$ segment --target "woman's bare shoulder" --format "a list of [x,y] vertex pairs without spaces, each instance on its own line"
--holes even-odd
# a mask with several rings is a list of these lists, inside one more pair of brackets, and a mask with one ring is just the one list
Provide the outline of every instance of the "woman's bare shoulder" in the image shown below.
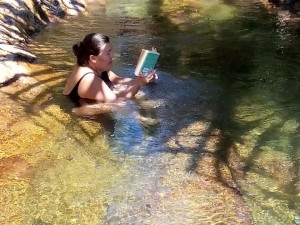
[[93,70],[88,67],[76,67],[71,73],[67,80],[65,87],[63,91],[64,96],[65,95],[69,95],[70,93],[78,82],[82,77],[83,76],[88,73],[93,73]]

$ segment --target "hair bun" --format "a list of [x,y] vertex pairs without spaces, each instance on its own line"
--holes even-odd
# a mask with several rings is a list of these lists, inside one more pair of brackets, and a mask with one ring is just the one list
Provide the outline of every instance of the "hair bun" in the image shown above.
[[77,42],[79,43],[74,44],[72,50],[73,48],[73,52],[75,56],[78,56],[79,50],[80,52],[80,47],[82,46],[82,42]]

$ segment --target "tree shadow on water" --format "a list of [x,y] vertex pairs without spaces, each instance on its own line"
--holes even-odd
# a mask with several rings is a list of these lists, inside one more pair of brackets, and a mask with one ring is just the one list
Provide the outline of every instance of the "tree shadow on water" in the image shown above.
[[[186,147],[183,143],[178,142],[176,135],[173,137],[169,136],[169,139],[175,139],[176,145],[174,149],[165,150],[175,154],[182,153],[189,154],[191,157],[186,169],[191,172],[196,172],[202,159],[205,154],[212,155],[216,158],[215,169],[217,179],[228,187],[233,185],[226,183],[221,174],[221,167],[225,164],[230,169],[228,160],[229,150],[231,147],[228,141],[220,137],[222,143],[220,143],[217,151],[212,153],[204,150],[209,142],[209,138],[215,129],[221,129],[221,135],[227,132],[226,124],[222,124],[232,109],[229,107],[234,107],[233,103],[224,102],[227,92],[231,92],[231,86],[237,75],[244,76],[240,79],[246,78],[249,73],[254,69],[253,59],[255,54],[250,42],[252,41],[238,36],[232,28],[228,27],[228,20],[217,25],[223,28],[217,31],[219,38],[215,38],[213,33],[206,33],[207,37],[212,39],[212,45],[209,49],[212,51],[198,51],[208,46],[200,46],[203,42],[201,35],[196,34],[198,29],[201,30],[206,22],[202,21],[197,22],[193,21],[193,24],[189,25],[185,24],[185,30],[180,30],[180,24],[174,24],[168,15],[162,12],[163,1],[157,0],[155,4],[151,3],[148,10],[156,22],[155,26],[159,37],[165,37],[166,41],[165,45],[162,49],[163,60],[159,66],[168,68],[171,67],[176,68],[183,64],[177,59],[183,59],[185,63],[186,71],[197,70],[202,74],[206,74],[205,68],[213,68],[213,72],[217,74],[221,80],[224,79],[224,83],[221,85],[223,90],[219,102],[214,104],[219,105],[218,110],[223,118],[212,121],[212,125],[204,133],[199,135],[199,137],[203,135],[203,140],[198,140],[196,146],[198,147],[190,148]],[[191,119],[189,123],[173,126],[172,132],[177,134],[197,121],[204,121],[200,114],[198,118]],[[198,46],[193,45],[198,38],[200,41]],[[185,74],[175,74],[175,76],[190,76]],[[175,90],[166,90],[166,93],[171,92]],[[190,40],[191,42],[186,41],[183,45],[184,40]],[[194,107],[192,104],[186,107]],[[184,101],[191,101],[188,98]],[[177,48],[181,46],[182,50]],[[187,57],[184,55],[187,51]],[[169,65],[171,61],[173,65]],[[200,68],[198,64],[202,64]],[[237,191],[236,187],[232,187]],[[180,121],[181,118],[176,118]]]
[[[71,113],[72,105],[66,97],[62,95],[57,99],[53,99],[53,94],[50,89],[52,89],[56,86],[61,86],[61,84],[65,79],[65,74],[52,75],[42,79],[38,77],[54,71],[48,69],[34,72],[29,75],[17,74],[14,79],[2,84],[0,91],[5,95],[13,102],[20,107],[22,107],[22,111],[25,112],[29,120],[33,122],[36,126],[41,128],[47,133],[52,134],[52,127],[56,122],[67,127],[75,127],[85,136],[92,140],[97,137],[89,132],[88,132],[84,126],[79,125],[80,118],[77,118]],[[46,109],[52,105],[60,105],[66,113],[70,114],[71,118],[70,120],[61,119],[64,112],[58,112],[60,113]],[[75,135],[71,135],[79,145],[84,146],[84,142],[80,138]],[[47,123],[39,118],[43,115],[49,118],[46,119],[53,122]],[[13,124],[18,121],[18,118],[12,119],[9,124]],[[53,82],[58,83],[53,87]],[[67,130],[71,134],[72,130]]]
[[[276,24],[272,27],[269,22],[274,20],[261,8],[261,12],[248,10],[238,17],[221,22],[217,25],[221,29],[215,29],[213,34],[210,36],[212,45],[208,49],[211,51],[198,51],[206,46],[193,46],[193,50],[188,46],[184,49],[188,57],[184,58],[185,66],[189,69],[198,70],[198,73],[206,76],[207,72],[213,73],[221,87],[220,97],[217,101],[218,108],[215,110],[219,114],[217,119],[214,123],[215,128],[220,128],[222,136],[217,152],[208,154],[213,154],[217,159],[215,166],[217,175],[222,182],[221,168],[223,163],[228,166],[234,180],[238,183],[244,178],[248,172],[256,169],[256,162],[264,151],[262,147],[267,146],[274,136],[275,133],[279,134],[286,121],[295,119],[296,123],[299,122],[299,116],[293,115],[289,112],[289,108],[283,107],[275,99],[274,103],[278,109],[269,114],[261,115],[256,119],[249,122],[239,122],[236,117],[236,109],[241,105],[240,100],[253,97],[250,95],[260,86],[265,79],[269,79],[271,77],[264,77],[259,69],[264,67],[263,62],[259,62],[260,56],[276,53],[276,43],[270,44],[269,39],[257,38],[256,32],[269,32],[272,28],[276,30]],[[187,149],[184,145],[177,143],[177,147],[168,151],[175,154],[180,153],[191,154],[191,160],[186,170],[196,171],[199,163],[205,154],[204,147],[206,143],[199,141],[196,148]],[[246,144],[244,137],[248,135],[253,129],[261,129],[262,125],[267,121],[271,121],[279,115],[281,119],[279,123],[272,123],[266,128],[262,128],[262,133],[257,138],[255,147],[250,150],[250,154],[246,157],[241,157],[241,149],[237,146]],[[172,23],[168,16],[161,12],[162,1],[157,1],[159,4],[152,8],[150,12],[155,12],[154,16],[157,21],[156,26],[169,27],[173,26],[173,32],[178,34],[176,37],[188,37],[186,31],[190,31],[188,28],[184,31],[179,31],[177,25]],[[183,51],[178,51],[177,44],[182,45],[179,38],[175,38],[169,39],[168,32],[163,30],[156,35],[166,36],[167,41],[175,41],[172,45],[165,43],[172,55],[163,54],[165,62],[178,62],[177,66],[182,64],[176,59],[180,59]],[[285,186],[286,191],[295,194],[299,193],[299,160],[291,161],[293,171],[295,171],[295,178]],[[297,151],[299,147],[296,141],[300,138],[296,135],[290,140],[294,150],[286,154],[292,159],[297,159],[298,156]],[[287,82],[284,95],[299,95],[299,90],[289,86]],[[276,73],[273,73],[272,81],[285,86],[279,79],[277,82]],[[176,127],[177,133],[190,125],[185,123],[185,125]],[[279,68],[290,72],[290,69],[287,62],[285,68]],[[290,204],[296,203],[291,198],[287,198]],[[272,178],[272,174],[265,171],[265,175]],[[200,30],[203,25],[203,20],[198,24]],[[194,35],[194,38],[201,40],[201,36]],[[232,155],[236,155],[235,162],[233,162]],[[197,27],[197,23],[193,23],[193,28]],[[289,62],[296,61],[294,57]],[[299,135],[299,129],[294,133]],[[277,194],[275,198],[282,199]],[[250,26],[253,28],[245,32]],[[265,112],[251,112],[259,114]],[[295,73],[291,76],[295,79]],[[263,175],[257,171],[257,175]],[[289,50],[287,54],[292,54]],[[271,21],[263,21],[267,19]]]
[[[234,180],[236,171],[231,166],[230,156],[233,150],[239,157],[239,150],[235,143],[244,144],[242,137],[250,133],[252,128],[258,126],[264,121],[272,118],[274,114],[265,115],[251,122],[246,122],[242,125],[236,121],[235,114],[236,107],[239,106],[240,100],[248,96],[259,77],[248,77],[256,69],[254,61],[256,54],[252,47],[256,40],[250,34],[248,38],[238,36],[234,37],[236,33],[228,34],[231,30],[226,28],[225,22],[218,26],[225,27],[219,31],[219,37],[212,41],[211,52],[205,52],[197,53],[197,46],[193,46],[194,50],[194,57],[187,62],[188,68],[194,67],[200,61],[197,57],[208,59],[206,65],[213,66],[214,72],[218,75],[220,90],[217,95],[211,96],[212,90],[205,90],[200,87],[193,87],[189,85],[175,86],[183,80],[172,80],[177,82],[169,84],[163,82],[157,86],[166,85],[165,89],[160,90],[163,95],[150,95],[147,99],[157,100],[166,99],[165,105],[156,106],[157,112],[149,115],[163,120],[163,122],[148,134],[159,139],[165,145],[161,151],[176,155],[180,153],[188,155],[189,159],[185,169],[189,173],[199,173],[199,166],[204,167],[208,164],[204,160],[206,156],[214,158],[213,168],[214,178],[228,188],[234,189],[236,193],[240,194],[240,188],[223,178],[223,170],[225,164]],[[42,85],[48,85],[52,88],[62,87],[62,80],[54,85],[49,84],[57,79],[64,79],[62,75],[41,80],[35,84],[28,86],[13,94],[5,93],[10,99],[19,103],[30,116],[39,114],[33,108],[40,109],[41,105],[35,105],[47,96],[48,91],[41,91],[30,103],[20,96],[25,93],[29,92]],[[264,129],[257,139],[257,144],[245,160],[245,170],[255,170],[255,160],[259,158],[261,147],[267,144],[268,136],[280,130],[284,122],[273,124],[268,129]],[[54,112],[44,111],[48,116],[59,123],[71,129],[70,134],[75,126],[91,141],[98,137],[98,133],[89,133],[84,126],[78,125],[80,118],[72,117],[70,121],[61,120]],[[63,100],[56,95],[56,99],[50,100],[51,104],[56,104],[62,106],[62,110],[70,114],[72,106],[67,99]],[[171,60],[180,58],[182,52],[175,48],[177,43],[172,43],[175,47],[168,46],[173,54],[165,62],[179,62]],[[282,109],[282,121],[286,121],[292,118],[299,122],[299,116],[291,115],[287,109]],[[296,135],[293,139],[294,152],[288,154],[292,158],[298,157],[299,147],[297,143],[299,139]],[[51,133],[51,126],[45,126],[36,119],[35,123]],[[268,176],[267,171],[254,171],[261,176]],[[85,146],[81,139],[73,135],[74,139],[82,146]],[[212,150],[209,146],[215,137],[217,144]],[[211,119],[208,115],[212,109],[217,115]],[[299,175],[290,183],[295,186],[299,180]],[[156,1],[158,13],[163,1]],[[241,81],[250,81],[239,90]],[[299,169],[299,160],[293,163],[294,168]],[[35,77],[42,75],[46,70],[31,75]],[[159,18],[173,26],[172,22],[166,18]],[[198,94],[184,96],[187,91]],[[197,67],[199,71],[205,74],[201,67]],[[220,134],[214,134],[215,130],[220,130]],[[152,148],[154,146],[150,143],[146,147]],[[42,108],[46,108],[49,103],[45,103]],[[205,104],[211,100],[211,105]],[[140,147],[131,145],[130,148]],[[161,112],[165,113],[161,119]],[[295,131],[299,134],[299,128]],[[274,196],[280,200],[280,196]],[[181,108],[176,107],[181,104]],[[296,187],[293,192],[297,192]],[[225,36],[230,37],[226,40]],[[244,21],[235,21],[240,23]]]

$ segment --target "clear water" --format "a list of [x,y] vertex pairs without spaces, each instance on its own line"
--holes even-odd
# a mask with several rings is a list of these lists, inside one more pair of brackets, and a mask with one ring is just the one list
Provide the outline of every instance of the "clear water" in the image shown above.
[[[48,28],[33,38],[30,48],[38,57],[30,85],[1,88],[1,96],[4,100],[0,111],[3,118],[0,155],[1,201],[0,221],[4,224],[291,224],[296,223],[300,213],[300,170],[299,91],[300,59],[299,28],[294,24],[289,24],[282,18],[268,12],[260,2],[178,1],[141,1],[133,0],[124,2],[109,0],[104,7],[96,3],[88,9],[88,14],[70,18]],[[145,87],[134,101],[129,101],[127,110],[111,114],[88,117],[79,117],[72,113],[72,104],[61,94],[65,80],[75,63],[70,47],[90,32],[101,32],[110,36],[114,53],[114,72],[131,77],[141,48],[157,47],[161,54],[158,67],[160,77],[156,85]]]

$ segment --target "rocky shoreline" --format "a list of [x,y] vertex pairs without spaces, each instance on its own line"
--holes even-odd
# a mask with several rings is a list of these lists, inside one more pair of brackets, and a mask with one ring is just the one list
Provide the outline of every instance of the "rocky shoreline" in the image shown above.
[[2,0],[0,3],[0,69],[1,73],[0,76],[0,85],[2,86],[23,75],[31,73],[28,67],[36,58],[28,49],[27,45],[29,38],[38,33],[48,25],[59,21],[68,16],[75,16],[85,11],[87,3],[85,0],[8,0]]

